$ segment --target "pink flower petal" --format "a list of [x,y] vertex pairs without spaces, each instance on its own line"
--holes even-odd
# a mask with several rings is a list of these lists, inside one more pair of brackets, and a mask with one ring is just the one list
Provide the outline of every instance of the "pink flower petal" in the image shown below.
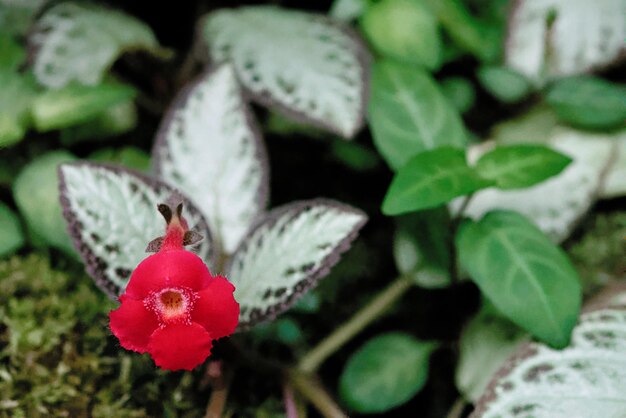
[[210,334],[200,325],[196,323],[189,324],[172,324],[156,330],[151,336],[148,351],[158,367],[169,370],[177,370],[181,369],[190,370],[204,362],[209,355],[212,347],[212,340]]
[[199,257],[190,251],[182,250],[174,250],[170,251],[161,251],[148,257],[137,266],[132,275],[126,289],[126,296],[135,299],[143,299],[151,293],[170,287],[182,287],[197,291],[204,289],[209,283],[212,277],[207,267]]
[[217,276],[211,281],[206,289],[197,293],[198,298],[195,303],[192,313],[192,321],[199,323],[216,339],[232,334],[237,326],[240,309],[233,295],[235,288],[227,279],[221,276]]
[[119,340],[121,345],[126,349],[143,353],[147,351],[150,337],[155,330],[159,325],[156,315],[151,311],[145,308],[143,301],[134,300],[122,295],[120,298],[121,304],[119,308],[110,312],[109,316],[110,320],[110,327],[112,332]]

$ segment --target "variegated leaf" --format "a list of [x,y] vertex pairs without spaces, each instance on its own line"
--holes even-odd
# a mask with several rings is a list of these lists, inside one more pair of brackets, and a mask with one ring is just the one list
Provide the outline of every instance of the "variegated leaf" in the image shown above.
[[223,9],[208,15],[201,26],[201,36],[208,49],[209,59],[215,62],[231,61],[240,80],[253,98],[263,104],[276,107],[288,116],[335,132],[347,138],[352,137],[363,124],[368,78],[368,55],[365,48],[355,35],[346,27],[321,15],[266,6]]
[[[170,196],[181,193],[164,183],[123,168],[83,162],[78,163],[64,164],[59,168],[60,178],[61,200],[71,236],[85,263],[88,272],[108,295],[114,298],[124,291],[132,271],[143,258],[147,257],[146,248],[149,242],[164,234],[166,224],[156,208],[157,204],[165,202]],[[191,228],[197,230],[204,238],[197,249],[199,256],[211,264],[213,255],[209,229],[198,209],[185,198],[185,216]]]
[[367,219],[364,213],[351,207],[327,200],[318,199],[293,203],[273,210],[260,221],[234,255],[227,270],[227,277],[236,286],[235,296],[241,307],[240,328],[249,327],[261,321],[274,318],[278,314],[288,308],[306,291],[314,286],[339,260],[341,253],[345,252]]
[[139,48],[154,49],[158,47],[157,41],[151,29],[142,22],[121,12],[90,4],[65,2],[51,8],[38,20],[29,38],[30,45],[33,52],[33,70],[39,82],[49,87],[60,88],[74,80],[83,84],[92,85],[98,84],[103,78],[106,72],[120,54],[126,50]]
[[614,161],[609,170],[608,174],[601,192],[601,198],[612,198],[626,195],[626,129],[623,129],[619,132],[615,133],[609,140],[614,142],[617,149],[614,157]]
[[623,57],[626,34],[626,0],[603,0],[595,2],[584,0],[519,0],[516,4],[509,21],[509,34],[506,45],[506,63],[539,84],[551,79],[586,72],[605,66]]
[[563,350],[555,350],[538,343],[531,343],[524,346],[504,364],[479,401],[471,418],[501,418],[518,416],[538,418],[609,417],[626,417],[626,342],[626,310],[616,308],[600,310],[583,315],[574,330],[571,344]]
[[[602,134],[590,134],[566,128],[558,128],[551,133],[547,145],[573,159],[572,163],[558,175],[539,184],[525,189],[507,191],[491,189],[478,192],[471,200],[465,211],[467,215],[477,220],[492,209],[510,209],[520,212],[535,222],[539,228],[550,236],[553,241],[560,242],[567,238],[579,221],[597,199],[614,152],[615,145]],[[495,143],[490,142],[471,149],[469,155],[470,160],[475,160]],[[462,203],[459,199],[451,203],[453,211],[458,209]]]
[[268,194],[268,167],[265,149],[258,129],[241,95],[236,77],[230,65],[221,65],[211,72],[205,74],[194,84],[182,93],[161,126],[153,153],[156,170],[161,177],[190,196],[203,213],[209,224],[216,240],[227,254],[233,252],[254,220],[265,207]]

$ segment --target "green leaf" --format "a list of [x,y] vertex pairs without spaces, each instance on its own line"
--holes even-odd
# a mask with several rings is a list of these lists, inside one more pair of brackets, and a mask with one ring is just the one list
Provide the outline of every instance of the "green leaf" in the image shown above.
[[35,92],[35,88],[31,79],[16,73],[10,70],[4,70],[0,69],[0,103],[0,146],[7,146],[19,142],[25,134],[30,121],[30,116],[29,111]]
[[605,129],[623,126],[626,119],[626,86],[608,82],[599,78],[588,76],[579,76],[556,81],[553,87],[549,89],[546,99],[548,103],[557,114],[560,119],[576,127],[592,129]]
[[0,202],[0,257],[2,257],[12,253],[23,245],[24,241],[24,237],[21,225],[19,219],[15,213],[8,207],[4,203]]
[[519,328],[506,319],[487,312],[483,310],[467,324],[462,333],[459,342],[459,358],[455,375],[456,386],[468,401],[475,403],[484,391],[494,374],[514,352],[527,335]]
[[467,165],[463,151],[449,147],[441,147],[433,150],[422,152],[414,157],[396,174],[383,201],[382,210],[386,215],[397,215],[409,212],[437,207],[448,202],[456,197],[468,194],[495,184],[493,181],[481,178],[472,168]]
[[66,128],[61,131],[61,143],[65,146],[71,146],[79,142],[99,140],[117,136],[132,130],[137,126],[137,110],[133,100],[129,100],[112,106],[100,113],[93,119],[91,119],[84,123]]
[[98,162],[112,163],[122,165],[128,168],[147,173],[150,167],[150,155],[138,148],[130,146],[119,148],[103,148],[96,151],[89,155],[88,159]]
[[363,31],[374,47],[381,54],[404,62],[423,65],[429,69],[434,70],[440,66],[442,55],[442,47],[436,18],[427,6],[419,0],[383,0],[370,6],[360,21]]
[[466,50],[470,52],[482,61],[488,62],[496,59],[500,52],[500,44],[502,40],[500,34],[495,28],[480,21],[471,14],[461,0],[428,0],[428,3],[439,19],[441,23],[455,43]]
[[401,405],[409,400],[423,388],[428,376],[428,363],[429,357],[436,346],[432,343],[420,342],[408,334],[400,333],[388,333],[373,338],[350,357],[340,377],[340,390],[342,398],[351,409],[361,413],[380,413]]
[[398,227],[394,236],[393,251],[396,266],[399,272],[410,276],[416,285],[425,288],[439,288],[448,286],[450,282],[450,248],[451,236],[450,221],[447,208],[442,207],[436,209],[423,211],[398,218]]
[[143,49],[160,54],[165,55],[164,51],[159,50],[157,41],[151,29],[144,23],[124,13],[104,7],[85,3],[64,2],[48,9],[39,19],[28,38],[35,52],[33,56],[33,70],[39,82],[48,87],[59,88],[74,82],[89,85],[95,85],[102,81],[109,68],[122,53],[129,50]]
[[48,90],[36,98],[32,107],[32,114],[35,127],[40,131],[46,131],[63,128],[83,123],[97,117],[104,111],[117,104],[125,102],[133,98],[136,90],[127,85],[112,83],[104,83],[96,86],[87,86],[72,84],[58,90]]
[[571,331],[576,322],[581,304],[581,287],[578,275],[563,251],[549,240],[537,227],[517,212],[503,211],[495,211],[487,214],[479,222],[467,221],[461,225],[457,234],[456,241],[460,262],[490,301],[509,319],[543,341],[557,348],[565,347],[569,342]]
[[43,243],[62,250],[69,254],[76,254],[67,230],[62,214],[59,198],[57,168],[60,163],[76,160],[75,156],[63,151],[54,151],[43,155],[30,162],[19,174],[15,180],[13,187],[13,193],[16,204],[30,231],[43,240]]
[[358,18],[363,14],[366,9],[368,4],[367,0],[334,0],[331,7],[329,11],[329,16],[342,21],[348,22],[354,20]]
[[539,145],[521,144],[509,146],[498,147],[482,156],[477,162],[474,168],[481,177],[495,181],[497,187],[501,189],[511,189],[526,188],[541,182],[560,173],[572,162],[571,158],[545,146]]
[[464,147],[467,142],[466,133],[459,114],[442,93],[436,83],[428,73],[419,69],[394,63],[390,61],[381,61],[375,65],[372,73],[371,94],[369,105],[369,120],[375,145],[392,169],[397,170],[401,167],[413,156],[423,151],[446,145]]
[[522,75],[514,70],[502,67],[496,67],[489,66],[481,67],[477,72],[477,78],[488,92],[500,101],[504,103],[514,103],[519,101],[528,95],[531,90],[531,86],[527,79]]
[[355,142],[339,141],[333,141],[331,147],[331,152],[334,158],[340,161],[345,165],[353,170],[361,172],[371,170],[380,165],[380,159],[378,154],[361,144]]
[[16,41],[14,37],[4,32],[0,32],[0,69],[15,70],[23,63],[26,57],[26,53],[23,47]]
[[441,87],[442,91],[447,98],[460,113],[464,113],[470,109],[471,109],[475,102],[476,98],[475,90],[473,84],[467,79],[460,77],[449,77],[441,81]]

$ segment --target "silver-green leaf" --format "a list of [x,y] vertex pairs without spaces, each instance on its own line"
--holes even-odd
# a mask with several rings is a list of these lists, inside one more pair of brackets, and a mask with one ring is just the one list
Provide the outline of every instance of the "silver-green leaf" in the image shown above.
[[479,401],[471,418],[496,418],[517,416],[522,411],[524,416],[536,418],[609,417],[626,417],[626,345],[626,310],[617,308],[599,310],[582,315],[578,324],[574,329],[571,344],[563,350],[555,350],[539,343],[531,343],[524,346],[503,365]]
[[164,179],[184,191],[200,208],[210,226],[217,244],[227,253],[231,254],[237,247],[254,220],[264,210],[268,196],[268,167],[265,149],[259,130],[242,96],[235,74],[230,65],[222,65],[204,75],[195,83],[184,91],[175,103],[161,126],[153,152],[154,162],[157,173]]
[[151,29],[144,23],[119,11],[87,3],[63,2],[47,10],[37,22],[29,37],[29,41],[33,54],[33,70],[39,82],[47,87],[60,88],[73,81],[88,85],[98,84],[119,55],[123,52],[132,49],[140,49],[157,50],[158,43]]
[[508,37],[505,48],[507,65],[525,75],[538,84],[542,84],[551,79],[587,72],[610,64],[623,56],[626,33],[626,3],[622,0],[605,0],[596,3],[583,0],[522,0],[517,2],[511,13],[508,28]]
[[148,243],[164,234],[165,224],[161,215],[157,210],[157,205],[165,202],[173,195],[182,196],[186,207],[184,215],[192,229],[196,229],[203,237],[197,248],[198,255],[212,267],[214,263],[210,232],[199,210],[186,198],[175,189],[164,183],[125,168],[85,162],[62,164],[59,169],[60,179],[61,202],[63,206],[63,214],[67,222],[75,247],[79,251],[88,272],[94,279],[97,285],[111,297],[115,298],[124,291],[133,270],[147,255],[146,250]]
[[288,308],[330,271],[339,260],[341,254],[346,251],[367,219],[366,215],[359,210],[333,201],[318,199],[316,200],[295,202],[275,209],[264,216],[251,231],[233,256],[226,271],[226,276],[236,286],[235,296],[241,307],[239,322],[239,329],[247,328],[259,322],[271,319]]
[[356,35],[346,26],[321,15],[269,6],[252,6],[235,9],[223,9],[209,14],[201,24],[201,36],[212,62],[231,61],[240,81],[252,98],[261,103],[278,109],[288,116],[332,131],[349,139],[362,127],[367,92],[369,57],[367,51]]

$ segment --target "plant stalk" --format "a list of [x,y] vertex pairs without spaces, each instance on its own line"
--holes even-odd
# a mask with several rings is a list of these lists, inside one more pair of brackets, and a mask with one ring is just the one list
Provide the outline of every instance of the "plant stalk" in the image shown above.
[[288,369],[286,372],[286,377],[295,390],[312,404],[324,418],[346,418],[348,417],[340,408],[320,383],[316,377],[310,374],[294,369]]
[[358,311],[346,322],[325,338],[307,353],[300,361],[297,368],[306,373],[315,373],[324,361],[360,332],[367,326],[377,319],[389,309],[413,285],[412,281],[405,276],[401,276],[393,281],[390,285],[376,296],[366,305]]

